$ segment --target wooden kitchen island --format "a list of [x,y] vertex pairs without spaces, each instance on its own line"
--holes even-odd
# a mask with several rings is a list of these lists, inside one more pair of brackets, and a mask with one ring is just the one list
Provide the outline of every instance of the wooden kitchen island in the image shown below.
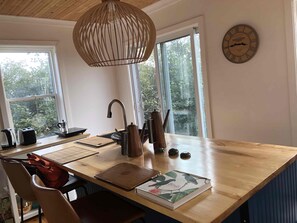
[[[131,158],[121,155],[119,145],[113,144],[97,149],[98,154],[65,164],[63,168],[89,181],[106,188],[118,194],[177,220],[183,222],[221,222],[286,169],[295,162],[297,153],[297,148],[264,144],[211,139],[204,139],[195,137],[172,135],[166,135],[167,147],[165,152],[161,154],[154,154],[152,145],[146,143],[144,147],[144,154],[137,158]],[[130,191],[126,191],[94,178],[94,175],[120,162],[126,162],[133,163],[137,165],[158,170],[163,173],[175,169],[191,173],[210,178],[212,183],[212,188],[186,203],[173,211],[150,201],[137,195],[134,190]],[[76,143],[69,143],[46,149],[40,150],[33,153],[41,155],[65,148],[77,147],[86,148],[92,148]],[[183,160],[179,157],[175,158],[169,158],[167,152],[171,147],[178,148],[180,152],[186,151],[191,153],[191,158],[187,160]]]

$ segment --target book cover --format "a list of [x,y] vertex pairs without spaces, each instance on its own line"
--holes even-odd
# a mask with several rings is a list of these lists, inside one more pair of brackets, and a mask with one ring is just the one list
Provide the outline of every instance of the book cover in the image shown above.
[[211,187],[211,183],[210,179],[179,171],[173,170],[157,177],[137,187],[136,188],[136,192],[140,195],[146,197],[152,201],[171,209],[174,209],[200,194]]

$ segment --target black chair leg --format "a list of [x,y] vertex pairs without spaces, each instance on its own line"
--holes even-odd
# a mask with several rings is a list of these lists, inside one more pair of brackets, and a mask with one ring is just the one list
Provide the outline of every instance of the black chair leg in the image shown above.
[[70,203],[70,200],[68,192],[66,192],[67,199]]
[[38,205],[38,213],[39,219],[39,223],[42,223],[42,218],[41,207],[42,206]]
[[20,202],[21,216],[21,223],[25,222],[24,221],[23,212],[23,200],[20,196]]

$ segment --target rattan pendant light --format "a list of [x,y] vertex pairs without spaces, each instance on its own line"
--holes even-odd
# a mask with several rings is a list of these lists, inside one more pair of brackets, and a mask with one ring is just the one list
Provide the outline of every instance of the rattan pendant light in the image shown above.
[[102,0],[102,3],[88,10],[77,22],[73,31],[73,39],[75,47],[79,54],[88,65],[94,67],[112,66],[138,63],[147,60],[153,50],[156,38],[156,31],[153,23],[149,16],[139,9],[129,4],[122,2],[119,0]]

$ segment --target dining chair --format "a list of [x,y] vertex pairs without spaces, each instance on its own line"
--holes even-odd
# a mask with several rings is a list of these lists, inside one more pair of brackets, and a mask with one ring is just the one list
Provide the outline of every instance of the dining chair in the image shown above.
[[70,202],[64,197],[60,191],[52,188],[45,187],[42,181],[37,175],[32,175],[31,186],[43,210],[45,217],[49,223],[63,223],[67,222],[76,223],[100,223],[98,222],[107,223],[125,223],[132,222],[139,219],[144,221],[145,212],[139,208],[133,206],[127,202],[107,191],[100,191]]
[[[1,160],[2,165],[15,191],[20,197],[20,208],[21,222],[24,222],[23,204],[23,200],[32,201],[30,202],[37,201],[36,197],[32,189],[30,184],[31,180],[31,176],[29,172],[27,170],[20,162],[13,160]],[[58,189],[62,192],[62,193],[67,195],[69,201],[69,197],[68,192],[79,187],[83,187],[87,196],[88,193],[84,185],[85,181],[75,177],[76,176],[69,175],[69,179],[68,182],[62,187]],[[41,217],[41,209],[39,205],[38,207],[39,223],[41,223],[42,222]]]
[[[29,201],[33,202],[37,200],[34,193],[31,188],[30,184],[31,176],[25,167],[20,163],[16,161],[9,161],[1,160],[2,165],[15,191],[20,197],[21,222],[24,222],[23,209],[23,199]],[[39,223],[41,223],[41,209],[39,205],[38,207]]]

